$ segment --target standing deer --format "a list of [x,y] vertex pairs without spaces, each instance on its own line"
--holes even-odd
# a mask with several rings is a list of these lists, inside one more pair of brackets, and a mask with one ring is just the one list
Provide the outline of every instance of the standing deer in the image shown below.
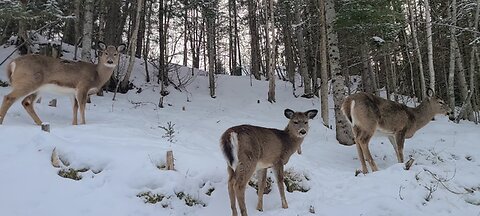
[[375,132],[387,135],[389,140],[393,146],[399,163],[403,163],[404,159],[403,152],[404,143],[405,139],[411,138],[416,132],[430,122],[436,114],[448,114],[452,111],[445,102],[433,95],[433,90],[429,89],[427,92],[427,98],[414,108],[370,94],[361,92],[353,94],[347,97],[340,108],[350,123],[352,127],[358,154],[362,167],[362,171],[364,174],[368,173],[365,158],[368,162],[373,172],[378,170],[369,150],[369,141]]
[[314,118],[317,114],[318,110],[310,110],[306,112],[295,112],[289,109],[285,109],[284,114],[289,120],[288,124],[284,130],[247,125],[241,125],[229,128],[223,134],[220,140],[220,146],[227,162],[228,178],[228,189],[232,213],[233,216],[237,216],[236,201],[237,199],[242,216],[246,216],[247,214],[245,203],[245,192],[247,183],[256,170],[259,178],[257,210],[263,211],[263,195],[266,183],[267,168],[272,167],[275,172],[283,208],[289,208],[285,197],[283,178],[284,166],[288,161],[291,155],[298,150],[309,129],[308,120]]
[[12,87],[12,91],[4,97],[2,105],[0,109],[0,124],[2,124],[8,110],[17,99],[23,98],[22,104],[35,123],[40,125],[42,122],[36,113],[33,105],[38,93],[46,92],[65,95],[74,95],[73,116],[72,125],[77,125],[77,116],[78,108],[80,108],[81,124],[85,124],[85,108],[88,95],[96,93],[110,78],[119,60],[119,53],[126,49],[124,44],[117,47],[113,46],[106,46],[102,41],[97,44],[102,54],[99,57],[98,65],[86,62],[77,62],[49,57],[40,55],[28,55],[19,57],[12,61],[7,67],[7,75]]

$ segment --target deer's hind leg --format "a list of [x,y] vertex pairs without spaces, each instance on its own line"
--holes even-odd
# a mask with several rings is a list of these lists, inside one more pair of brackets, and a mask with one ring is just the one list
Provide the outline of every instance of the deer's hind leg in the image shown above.
[[0,124],[2,124],[6,114],[9,109],[13,104],[14,102],[28,94],[32,92],[30,89],[16,89],[14,88],[10,93],[4,96],[1,108],[0,109]]
[[253,174],[255,170],[255,166],[253,166],[249,163],[239,163],[235,171],[235,183],[234,187],[235,189],[235,193],[240,210],[242,216],[247,216],[247,213],[245,201],[245,192],[247,184],[249,180]]
[[42,123],[42,122],[36,113],[34,109],[34,104],[35,100],[37,97],[37,93],[34,93],[29,95],[22,100],[22,104],[25,109],[37,125],[41,125]]
[[[373,158],[369,149],[369,144],[370,140],[374,133],[374,131],[370,131],[362,129],[355,125],[354,130],[356,130],[356,137],[355,139],[357,143],[357,145],[359,144],[364,157],[368,162],[372,170],[372,172],[378,171],[378,168]],[[364,160],[362,160],[362,169],[365,164]]]
[[368,168],[367,168],[365,159],[364,154],[361,147],[362,143],[361,145],[362,140],[359,139],[359,134],[361,134],[362,133],[359,127],[354,126],[353,128],[353,132],[354,134],[357,151],[359,159],[361,163],[362,169],[362,173],[364,174],[368,173]]
[[232,212],[232,216],[236,216],[238,215],[236,207],[236,195],[234,185],[235,187],[235,171],[229,166],[227,166],[228,176],[228,188],[230,203]]

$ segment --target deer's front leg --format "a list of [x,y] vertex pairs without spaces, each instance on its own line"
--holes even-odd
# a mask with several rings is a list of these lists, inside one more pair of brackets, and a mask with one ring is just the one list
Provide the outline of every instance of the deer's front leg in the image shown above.
[[87,92],[85,91],[78,91],[76,97],[80,110],[81,122],[81,124],[85,124],[86,123],[85,118],[85,110],[87,98]]
[[78,101],[75,96],[73,99],[73,118],[72,125],[77,125],[78,123],[77,113],[78,113]]
[[263,197],[266,184],[267,171],[266,167],[265,169],[261,169],[257,171],[258,183],[258,197],[257,210],[259,211],[263,211]]
[[282,204],[282,208],[288,208],[288,206],[285,195],[284,180],[284,167],[282,163],[278,163],[274,165],[274,170],[276,175],[278,188],[280,193]]

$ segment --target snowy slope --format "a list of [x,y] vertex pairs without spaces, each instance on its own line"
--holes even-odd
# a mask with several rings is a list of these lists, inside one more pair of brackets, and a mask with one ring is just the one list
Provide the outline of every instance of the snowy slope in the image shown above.
[[[36,104],[36,110],[42,120],[51,124],[52,133],[44,133],[33,122],[19,102],[13,105],[0,128],[0,215],[209,215],[231,215],[226,184],[226,164],[218,146],[218,140],[223,131],[232,126],[246,123],[269,127],[283,128],[288,120],[282,115],[285,108],[303,111],[319,107],[318,99],[293,98],[290,84],[281,81],[277,82],[277,103],[271,104],[266,101],[268,82],[254,80],[252,88],[248,77],[217,76],[217,99],[208,97],[208,78],[200,73],[187,88],[189,93],[169,89],[171,93],[165,100],[166,107],[162,109],[156,107],[159,97],[159,87],[154,84],[142,85],[143,91],[139,94],[132,91],[124,95],[117,95],[117,101],[112,101],[113,94],[109,93],[102,97],[92,97],[92,103],[87,105],[87,125],[71,126],[71,99],[60,96],[57,108],[46,106],[51,96],[44,96],[41,104]],[[381,171],[355,177],[353,172],[360,167],[355,146],[343,146],[338,144],[333,131],[322,126],[321,121],[318,117],[312,121],[310,134],[305,138],[302,155],[294,154],[286,167],[306,176],[310,179],[305,184],[311,189],[307,192],[286,193],[289,209],[282,209],[279,195],[276,186],[264,199],[264,213],[256,211],[256,194],[254,188],[248,187],[246,198],[249,215],[312,215],[308,212],[312,207],[318,215],[480,215],[480,179],[478,173],[480,169],[480,126],[466,122],[454,124],[444,117],[439,117],[417,133],[415,137],[406,141],[405,156],[412,155],[417,161],[409,171],[404,170],[402,164],[397,164],[395,154],[386,138],[379,137],[372,140],[371,150]],[[75,169],[88,169],[78,181],[60,177],[57,173],[62,168],[54,168],[50,163],[50,156],[54,147],[62,159],[69,162],[69,167]],[[165,152],[173,149],[176,171],[167,171],[156,168],[165,162]],[[146,192],[165,195],[165,199],[155,204],[146,203],[136,195]],[[166,127],[168,122],[174,123],[174,142],[169,142],[161,126]],[[140,86],[144,66],[137,62],[135,74],[131,77],[137,77],[136,84]],[[179,198],[180,191],[201,203],[190,207],[185,204],[185,197]],[[0,58],[5,57],[11,48],[0,49]],[[0,88],[0,98],[8,93],[10,88]],[[4,80],[4,68],[2,66],[0,78]]]

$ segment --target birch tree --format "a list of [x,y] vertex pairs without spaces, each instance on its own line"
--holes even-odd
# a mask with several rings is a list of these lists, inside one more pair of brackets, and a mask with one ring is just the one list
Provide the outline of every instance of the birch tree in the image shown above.
[[429,85],[430,88],[435,91],[435,75],[433,57],[433,52],[432,31],[432,26],[430,10],[431,11],[429,0],[425,0],[425,8],[426,26],[427,46],[427,50],[428,64],[430,80]]
[[345,81],[340,68],[340,55],[338,45],[338,37],[334,26],[336,15],[334,0],[325,0],[327,34],[329,59],[330,65],[330,69],[332,77],[333,93],[335,111],[336,129],[336,138],[340,144],[348,145],[352,145],[354,144],[352,132],[350,126],[343,115],[340,109],[342,103],[345,97]]
[[82,61],[91,62],[92,60],[91,54],[92,42],[93,22],[93,0],[85,0],[85,16],[84,14],[85,19],[83,27],[83,31],[82,48],[81,57]]
[[327,49],[326,30],[325,25],[326,27],[325,18],[325,0],[319,0],[320,36],[320,40],[319,44],[320,48],[320,61],[321,67],[320,72],[321,82],[320,87],[321,109],[321,115],[324,125],[328,127],[329,123],[328,95],[328,70]]
[[269,84],[268,97],[268,101],[273,104],[276,100],[275,99],[275,68],[276,60],[275,62],[276,57],[275,52],[276,48],[275,31],[274,20],[274,15],[273,0],[266,0],[264,1],[266,2],[268,1],[268,7],[265,3],[267,10],[266,9],[267,13],[266,12],[267,20],[266,24],[267,36],[267,46],[269,46],[269,51],[268,56],[269,60],[268,71]]
[[121,81],[120,86],[120,92],[127,92],[128,90],[129,80],[134,67],[136,50],[137,40],[140,23],[141,16],[141,12],[144,4],[143,3],[144,0],[137,0],[137,4],[136,17],[134,29],[131,36],[129,48],[130,52],[129,64],[125,75],[123,80]]
[[409,13],[410,21],[410,26],[412,34],[414,45],[414,49],[417,56],[418,65],[419,69],[420,87],[420,91],[421,95],[420,99],[422,100],[427,97],[426,96],[426,87],[423,63],[420,47],[418,40],[416,24],[415,17],[412,7],[410,3],[410,0],[406,0],[407,5]]

